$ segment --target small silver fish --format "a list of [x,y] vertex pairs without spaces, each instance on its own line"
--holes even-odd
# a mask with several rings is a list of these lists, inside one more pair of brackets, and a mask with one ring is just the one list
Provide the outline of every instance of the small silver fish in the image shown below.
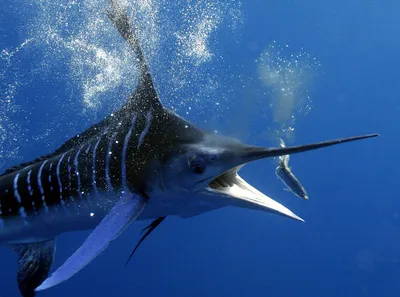
[[[298,196],[299,197],[308,200],[308,195],[305,189],[299,181],[291,171],[291,170],[288,164],[290,155],[281,155],[283,156],[279,156],[279,165],[276,169],[275,172],[277,176],[278,176],[291,192]],[[284,141],[280,138],[280,144],[282,148],[286,147]]]

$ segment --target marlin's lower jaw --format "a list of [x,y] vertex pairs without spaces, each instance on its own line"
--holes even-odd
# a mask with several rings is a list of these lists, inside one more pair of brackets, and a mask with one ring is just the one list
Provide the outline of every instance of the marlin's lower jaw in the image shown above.
[[248,183],[241,177],[238,175],[238,171],[245,165],[240,165],[229,170],[209,182],[208,186],[206,186],[205,190],[214,194],[226,196],[224,199],[231,198],[226,202],[231,206],[265,211],[278,214],[284,216],[304,222],[305,221],[287,208],[271,198],[259,191]]

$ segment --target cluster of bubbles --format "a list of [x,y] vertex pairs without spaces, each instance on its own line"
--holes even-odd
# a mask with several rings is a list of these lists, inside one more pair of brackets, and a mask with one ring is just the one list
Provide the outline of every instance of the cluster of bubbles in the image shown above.
[[[233,35],[237,33],[243,22],[242,5],[240,1],[220,1],[205,0],[201,1],[188,1],[185,6],[169,7],[173,12],[170,17],[173,21],[169,26],[171,30],[172,43],[176,49],[169,63],[168,68],[164,70],[167,74],[168,81],[161,81],[162,85],[167,85],[166,97],[172,99],[170,107],[192,120],[191,116],[194,110],[197,118],[206,113],[212,117],[217,118],[223,115],[225,110],[225,104],[229,91],[225,89],[224,81],[225,77],[216,71],[223,61],[223,57],[217,53],[218,40],[217,35],[222,29],[228,29]],[[215,111],[211,114],[207,111]],[[175,24],[180,24],[177,28]]]
[[[109,5],[108,1],[96,0],[74,1],[53,1],[35,0],[37,14],[34,18],[28,34],[34,38],[43,55],[40,71],[53,71],[58,62],[63,60],[69,69],[68,86],[71,94],[76,89],[80,90],[80,96],[83,106],[83,112],[88,111],[92,114],[105,103],[115,109],[125,98],[121,93],[126,95],[136,82],[136,62],[132,54],[120,38],[116,38],[116,32],[104,11]],[[134,1],[140,3],[144,1]]]
[[[195,65],[197,66],[210,60],[213,56],[207,43],[209,42],[209,37],[217,28],[221,20],[221,14],[218,6],[218,2],[198,2],[192,7],[186,8],[181,12],[183,16],[185,23],[184,29],[175,33],[178,43],[179,51]],[[199,8],[200,4],[203,6]]]
[[[18,140],[15,135],[19,135],[20,128],[17,122],[12,121],[12,117],[18,113],[18,106],[15,101],[15,97],[19,88],[22,87],[23,83],[22,79],[19,79],[18,62],[18,56],[20,51],[30,43],[33,39],[27,39],[15,48],[2,49],[0,52],[0,95],[1,93],[0,105],[0,171],[7,160],[14,158],[18,155]],[[9,74],[13,72],[13,76]]]
[[[68,91],[75,98],[81,98],[82,108],[81,112],[89,111],[88,115],[96,115],[96,111],[106,106],[110,111],[120,105],[132,90],[137,80],[137,65],[133,54],[112,25],[105,13],[110,4],[108,0],[75,0],[67,1],[33,0],[27,5],[26,0],[20,0],[15,4],[19,6],[18,13],[28,26],[26,34],[33,41],[33,45],[40,54],[40,63],[34,71],[41,74],[61,75],[68,85]],[[119,5],[130,9],[138,29],[138,33],[147,61],[156,77],[158,72],[167,74],[158,79],[158,85],[167,85],[166,93],[167,105],[184,108],[189,113],[188,107],[199,109],[206,108],[219,95],[214,94],[220,86],[219,77],[207,73],[200,67],[210,62],[218,61],[221,57],[215,56],[211,48],[211,38],[220,26],[227,25],[234,33],[242,22],[241,3],[237,1],[189,1],[185,3],[167,3],[157,0],[118,0]],[[162,43],[172,43],[172,51],[166,57],[160,51]],[[62,70],[57,74],[57,68],[61,64],[67,65],[69,78],[65,79],[65,74]],[[176,26],[175,19],[181,19],[181,26]]]
[[281,46],[274,41],[260,56],[257,61],[260,78],[262,82],[268,89],[268,95],[269,101],[268,105],[272,112],[274,124],[277,126],[274,131],[277,137],[294,138],[296,118],[301,115],[305,116],[312,110],[312,100],[310,96],[310,88],[320,66],[318,61],[305,52],[295,53],[291,52],[289,45]]
[[[128,9],[135,22],[140,41],[148,63],[156,79],[158,73],[168,73],[157,80],[157,85],[167,86],[162,97],[168,98],[166,104],[177,109],[183,108],[185,113],[189,113],[189,107],[199,110],[204,109],[215,100],[217,90],[219,86],[219,78],[202,69],[202,65],[217,59],[211,50],[210,38],[223,23],[233,30],[237,29],[241,21],[241,4],[237,2],[228,3],[208,0],[204,1],[188,1],[185,5],[165,3],[161,1],[149,0],[122,0],[117,3]],[[84,110],[92,112],[104,106],[115,108],[121,104],[132,90],[137,80],[136,60],[133,53],[123,41],[106,16],[105,10],[109,5],[109,0],[60,1],[34,0],[38,11],[29,34],[45,48],[43,57],[42,70],[53,67],[52,63],[63,58],[67,60],[71,77],[69,84],[70,90],[81,89]],[[173,51],[164,56],[161,45],[172,42]],[[178,28],[175,23],[177,17],[182,19],[182,25]],[[173,5],[179,5],[178,10],[174,9]]]

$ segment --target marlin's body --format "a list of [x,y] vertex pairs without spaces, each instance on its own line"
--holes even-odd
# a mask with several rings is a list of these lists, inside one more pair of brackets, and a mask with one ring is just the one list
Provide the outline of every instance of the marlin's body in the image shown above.
[[[300,182],[292,172],[289,166],[289,160],[290,156],[288,155],[281,155],[283,156],[279,156],[279,164],[276,168],[275,173],[287,187],[290,191],[299,197],[304,199],[306,200],[308,199],[308,195],[305,189]],[[285,142],[281,139],[280,138],[280,143],[281,147],[286,147]]]
[[[69,231],[93,229],[110,210],[123,192],[135,191],[139,190],[154,198],[136,220],[147,220],[169,215],[177,215],[188,217],[216,208],[207,206],[207,197],[202,199],[199,206],[183,210],[171,204],[169,193],[159,176],[153,174],[163,159],[173,152],[173,148],[170,144],[166,130],[170,129],[174,139],[179,142],[198,137],[207,137],[204,133],[166,109],[162,109],[153,117],[151,109],[143,115],[130,113],[128,117],[109,116],[107,125],[103,127],[91,127],[96,134],[86,139],[85,133],[66,143],[54,154],[42,157],[28,164],[23,164],[18,168],[11,168],[0,177],[0,203],[1,208],[0,229],[0,243],[17,243],[41,241]],[[190,126],[190,134],[175,135],[176,128],[188,132]],[[173,201],[184,201],[187,197],[183,194]],[[158,129],[150,130],[151,125],[158,127],[165,125],[162,131]],[[71,144],[74,148],[68,149]]]
[[[237,140],[221,136],[201,130],[164,107],[159,99],[143,54],[126,12],[115,1],[111,1],[111,10],[107,12],[111,21],[139,58],[140,78],[134,93],[121,108],[103,120],[66,142],[54,152],[27,163],[21,164],[5,171],[0,177],[0,244],[11,246],[18,254],[18,284],[23,297],[35,296],[35,292],[47,289],[65,281],[82,269],[109,246],[134,220],[153,219],[146,236],[168,216],[175,215],[185,218],[223,207],[232,206],[266,211],[298,220],[303,220],[287,208],[254,188],[238,175],[238,171],[247,163],[260,159],[298,153],[356,140],[378,136],[376,134],[353,137],[285,148],[265,148],[247,145]],[[50,267],[53,261],[57,236],[64,232],[94,229],[79,249],[75,251],[65,263],[49,276]]]
[[[157,160],[149,157],[149,153],[155,148],[152,141],[162,139],[162,135],[157,135],[158,130],[152,131],[148,134],[151,125],[158,119],[153,119],[150,110],[143,115],[131,113],[128,117],[110,118],[110,123],[102,128],[96,128],[96,134],[90,137],[80,136],[76,139],[79,144],[70,149],[61,149],[53,155],[43,157],[29,164],[5,174],[0,177],[0,205],[1,209],[0,230],[0,243],[15,243],[39,241],[54,237],[63,232],[78,230],[93,229],[110,210],[123,191],[127,192],[139,188],[148,195],[157,194],[158,187],[151,188],[142,183],[141,179],[149,180],[148,172],[152,166],[156,166]],[[168,210],[158,204],[145,210],[137,219],[152,219],[166,214]],[[166,110],[162,116],[166,124],[172,116]],[[188,124],[181,120],[182,125]]]

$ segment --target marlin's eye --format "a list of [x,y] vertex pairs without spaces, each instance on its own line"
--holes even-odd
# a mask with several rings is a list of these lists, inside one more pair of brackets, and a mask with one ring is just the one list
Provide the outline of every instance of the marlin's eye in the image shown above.
[[205,168],[205,162],[203,158],[198,156],[193,156],[188,160],[188,164],[190,168],[193,172],[198,173],[200,174],[204,172]]

